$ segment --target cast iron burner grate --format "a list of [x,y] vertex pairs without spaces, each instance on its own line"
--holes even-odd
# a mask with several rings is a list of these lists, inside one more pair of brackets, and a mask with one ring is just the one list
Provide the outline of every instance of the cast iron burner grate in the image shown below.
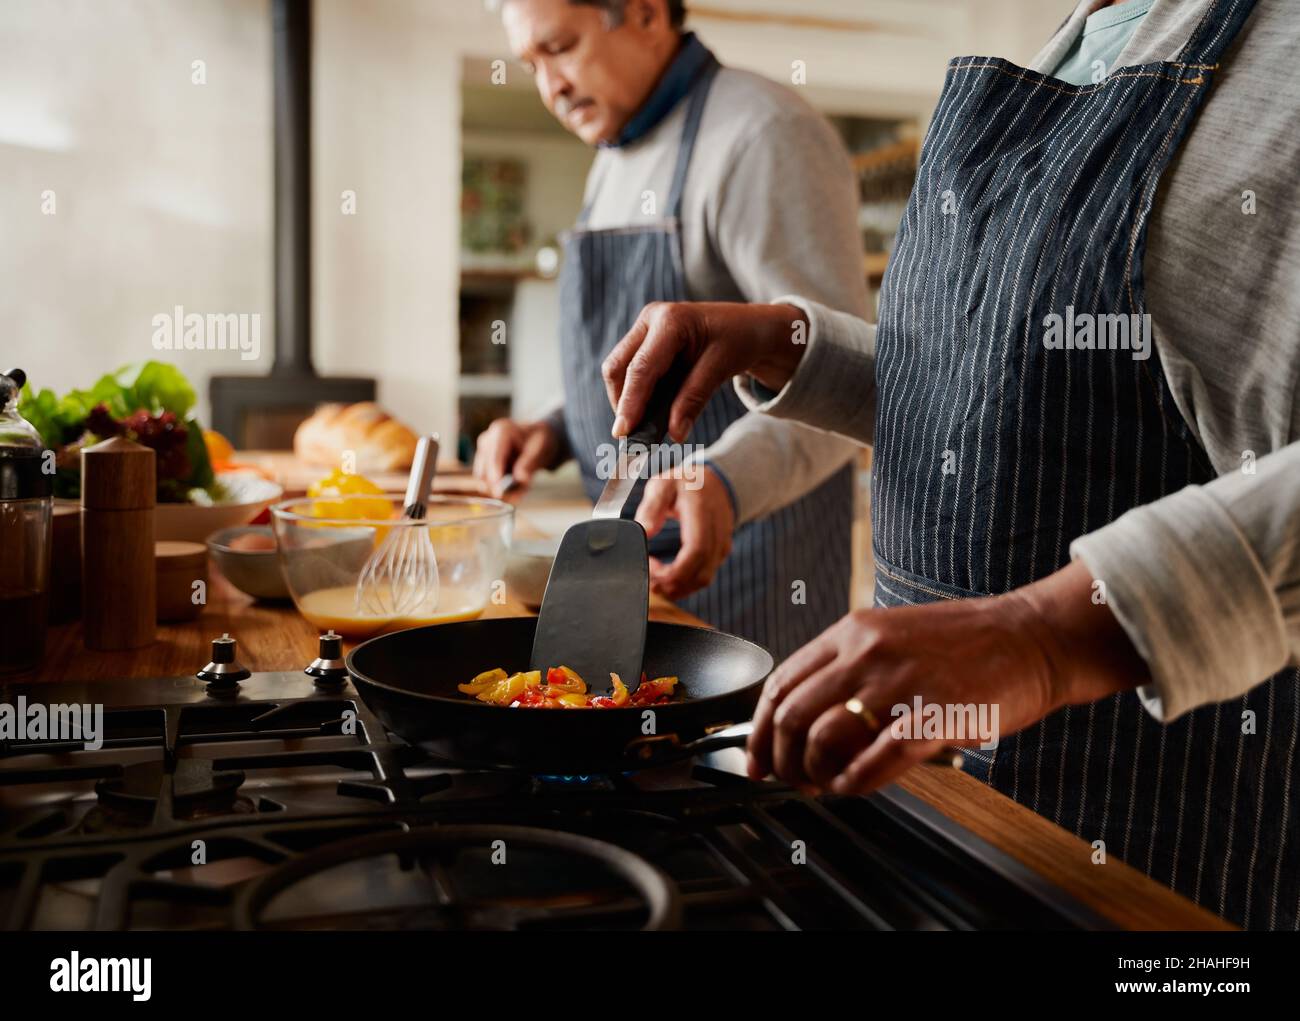
[[[1105,922],[1041,878],[896,787],[869,798],[809,797],[775,783],[750,783],[724,754],[644,771],[600,776],[533,776],[520,772],[468,769],[435,760],[387,733],[351,691],[319,695],[300,674],[260,674],[243,683],[240,699],[217,704],[185,681],[135,682],[123,703],[149,692],[155,704],[106,709],[104,748],[15,742],[0,751],[0,926],[6,929],[479,928],[606,930],[680,926],[703,929],[940,929],[1106,927]],[[86,688],[69,693],[45,689],[44,701],[86,701]]]
[[[535,853],[528,871],[591,870],[585,879],[588,891],[607,876],[628,891],[596,896],[603,916],[644,917],[643,929],[679,928],[683,906],[676,884],[652,863],[616,845],[573,833],[521,826],[449,825],[370,835],[337,842],[292,859],[246,885],[234,903],[235,926],[244,930],[262,926],[264,911],[277,896],[340,865],[397,853],[404,871],[419,867],[429,879],[429,900],[401,911],[402,928],[515,930],[529,927],[530,922],[551,923],[564,913],[572,919],[578,904],[572,899],[559,905],[538,894],[535,888],[512,892],[509,882],[467,896],[456,874],[465,854],[489,859],[488,869],[508,867],[510,854]],[[591,904],[589,892],[581,904]]]
[[[238,789],[244,780],[244,774],[237,770],[214,771],[211,763],[204,760],[191,759],[178,762],[170,774],[172,803],[178,812],[190,818],[197,812],[215,814],[233,805]],[[162,761],[146,760],[124,766],[119,775],[98,780],[95,789],[101,804],[124,812],[152,814],[169,779],[169,775]]]

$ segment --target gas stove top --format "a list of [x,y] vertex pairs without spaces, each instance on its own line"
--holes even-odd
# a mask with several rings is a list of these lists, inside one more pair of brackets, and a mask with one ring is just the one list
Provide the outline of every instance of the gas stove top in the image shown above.
[[0,746],[0,927],[8,930],[239,929],[865,929],[1106,928],[1105,921],[1013,860],[896,786],[870,797],[808,797],[780,784],[745,779],[742,753],[733,749],[639,772],[586,776],[539,776],[516,771],[473,769],[435,760],[386,731],[346,683],[326,691],[303,673],[263,673],[244,679],[236,692],[217,696],[194,677],[110,683],[0,687],[0,703],[104,704],[102,747],[19,739]]

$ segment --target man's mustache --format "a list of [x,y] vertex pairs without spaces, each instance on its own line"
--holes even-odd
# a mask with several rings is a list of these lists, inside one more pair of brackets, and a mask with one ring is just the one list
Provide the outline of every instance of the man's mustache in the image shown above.
[[556,116],[561,119],[567,118],[574,108],[586,100],[575,99],[565,96],[560,96],[555,100],[554,107],[554,111]]

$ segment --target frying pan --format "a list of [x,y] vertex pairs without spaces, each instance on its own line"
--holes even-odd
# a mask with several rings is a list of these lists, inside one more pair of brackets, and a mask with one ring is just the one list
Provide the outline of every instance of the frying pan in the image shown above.
[[[660,764],[709,750],[743,744],[743,735],[709,737],[710,731],[750,719],[774,660],[767,651],[741,638],[703,628],[649,621],[643,663],[647,677],[677,675],[683,692],[671,703],[649,707],[577,710],[515,709],[484,704],[458,691],[457,686],[496,666],[511,672],[527,669],[537,618],[501,618],[425,626],[376,637],[355,647],[345,661],[363,702],[393,733],[439,758],[466,765],[520,769],[538,773],[583,773],[620,772]],[[653,709],[654,735],[643,733],[645,709]]]

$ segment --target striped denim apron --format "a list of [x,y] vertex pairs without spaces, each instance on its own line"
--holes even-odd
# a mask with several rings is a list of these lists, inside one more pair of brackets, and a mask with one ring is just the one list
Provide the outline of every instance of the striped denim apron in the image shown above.
[[[879,607],[1006,592],[1065,566],[1070,542],[1136,507],[1216,476],[1206,453],[1177,409],[1157,357],[1143,360],[1130,351],[1047,348],[1049,316],[1087,316],[1115,342],[1121,324],[1102,315],[1145,315],[1143,260],[1147,224],[1161,178],[1205,100],[1216,64],[1252,10],[1254,0],[1215,0],[1177,61],[1119,68],[1098,85],[1077,87],[996,58],[964,57],[951,62],[882,292],[878,342],[873,525]],[[1004,793],[1235,923],[1252,927],[1297,928],[1300,866],[1294,774],[1300,717],[1300,674],[1289,670],[1233,702],[1200,708],[1165,726],[1152,719],[1132,692],[1060,712],[1001,742],[993,753],[971,752],[967,769]],[[1257,733],[1242,734],[1246,711],[1255,718]]]
[[[586,229],[587,211],[564,240],[564,267],[560,279],[562,347],[566,430],[590,499],[596,500],[605,482],[599,470],[611,440],[613,417],[601,374],[601,363],[649,302],[688,300],[678,220],[686,176],[708,92],[719,65],[710,60],[691,92],[664,219],[652,224],[611,229]],[[853,469],[848,465],[812,492],[768,517],[741,526],[734,535],[732,551],[708,586],[679,603],[714,626],[764,645],[779,659],[805,644],[847,612],[850,569]],[[686,440],[693,447],[711,444],[747,410],[729,387],[710,399]],[[671,561],[680,547],[680,531],[675,520],[649,542],[651,555]],[[633,516],[644,486],[636,488],[624,516]]]

